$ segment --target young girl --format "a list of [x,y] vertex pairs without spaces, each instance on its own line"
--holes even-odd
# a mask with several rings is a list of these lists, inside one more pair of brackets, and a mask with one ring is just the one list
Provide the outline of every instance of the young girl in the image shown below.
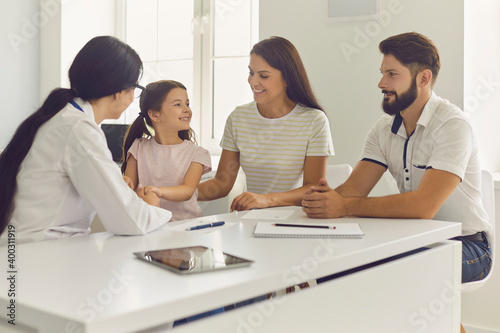
[[[145,187],[145,193],[154,192],[160,199],[160,206],[172,212],[172,221],[193,218],[202,216],[202,212],[197,202],[197,187],[203,174],[211,171],[211,160],[208,151],[196,145],[190,123],[192,112],[189,106],[189,100],[185,86],[178,82],[169,80],[164,80],[148,84],[140,99],[140,114],[127,131],[124,142],[122,171],[126,177],[130,178],[132,188],[136,189],[139,184]],[[147,128],[146,124],[154,129],[154,136]]]

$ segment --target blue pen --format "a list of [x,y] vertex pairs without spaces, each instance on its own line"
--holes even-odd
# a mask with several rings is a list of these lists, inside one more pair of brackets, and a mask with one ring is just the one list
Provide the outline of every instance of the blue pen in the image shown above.
[[201,229],[215,227],[224,225],[226,223],[223,221],[219,221],[221,222],[217,222],[200,225],[191,227],[186,229],[188,231]]

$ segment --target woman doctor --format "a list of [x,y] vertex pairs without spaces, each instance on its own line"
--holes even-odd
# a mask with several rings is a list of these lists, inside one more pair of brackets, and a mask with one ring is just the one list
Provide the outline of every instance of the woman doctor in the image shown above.
[[144,195],[144,191],[133,192],[124,182],[118,166],[113,162],[104,134],[98,125],[105,119],[117,119],[133,100],[137,82],[142,72],[142,63],[137,53],[128,45],[113,37],[102,36],[93,38],[78,53],[69,70],[70,89],[59,88],[52,91],[39,109],[21,124],[0,157],[0,178],[2,182],[0,189],[0,233],[15,232],[16,241],[26,242],[60,238],[88,234],[91,221],[97,213],[106,230],[115,234],[126,235],[143,234],[158,228],[170,220],[171,212],[156,207],[160,201],[154,194]]

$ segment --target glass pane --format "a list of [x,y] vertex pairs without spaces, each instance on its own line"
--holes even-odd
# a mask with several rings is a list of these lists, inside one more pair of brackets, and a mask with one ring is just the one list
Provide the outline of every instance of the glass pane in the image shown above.
[[251,0],[238,1],[216,0],[215,5],[214,32],[214,56],[240,56],[248,55],[252,46],[252,27],[251,23],[252,13]]
[[197,140],[201,137],[199,136],[200,112],[194,105],[198,105],[194,102],[200,98],[194,95],[193,84],[193,60],[177,60],[175,61],[166,61],[158,63],[158,80],[174,80],[183,84],[187,89],[189,100],[190,98],[191,108],[193,113],[191,123],[191,128],[195,131]]
[[158,62],[154,61],[150,62],[143,62],[143,73],[141,78],[140,79],[139,84],[145,87],[147,84],[158,80],[159,75],[158,72]]
[[158,61],[180,59],[189,59],[193,57],[193,44],[192,23],[194,11],[194,0],[159,0],[158,5]]
[[[186,86],[189,94],[193,92],[193,60],[177,60],[175,61],[166,61],[158,63],[158,80],[174,80],[179,82]],[[191,100],[193,96],[189,96]]]
[[214,70],[213,115],[213,129],[212,138],[220,139],[222,137],[227,116],[238,106],[253,101],[253,96],[251,90],[248,84],[248,69],[249,57],[240,57],[238,58],[226,58],[214,60]]
[[157,2],[149,0],[145,1],[129,0],[127,1],[126,16],[127,14],[126,26],[126,42],[139,53],[142,61],[155,61],[157,57],[157,6]]

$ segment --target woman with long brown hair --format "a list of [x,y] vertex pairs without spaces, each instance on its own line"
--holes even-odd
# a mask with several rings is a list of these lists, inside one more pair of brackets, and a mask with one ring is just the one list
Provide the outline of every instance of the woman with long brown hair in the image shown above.
[[247,181],[247,191],[235,198],[231,206],[231,210],[243,210],[276,206],[299,205],[305,193],[310,186],[318,183],[319,179],[325,176],[328,156],[334,154],[328,119],[315,97],[306,72],[298,52],[291,42],[281,37],[272,37],[255,44],[250,53],[249,74],[248,81],[253,92],[254,101],[236,108],[228,117],[221,145],[222,153],[215,177],[199,184],[199,200],[212,200],[226,196],[233,187],[240,165],[244,171]]

